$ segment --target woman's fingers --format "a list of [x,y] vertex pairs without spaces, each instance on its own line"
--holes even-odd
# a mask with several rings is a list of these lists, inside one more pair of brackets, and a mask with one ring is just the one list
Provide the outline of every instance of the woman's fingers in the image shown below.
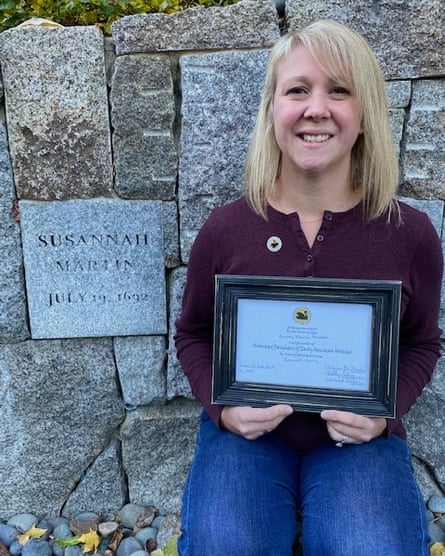
[[381,436],[385,429],[387,424],[385,418],[375,417],[369,417],[348,412],[333,410],[323,410],[319,416],[326,421],[328,433],[334,441],[342,445],[350,443],[358,444],[359,443],[368,442],[374,438]]
[[221,416],[221,423],[227,429],[248,439],[253,440],[275,429],[280,423],[283,420],[293,412],[291,407],[284,404],[263,408],[242,407],[234,406],[225,406],[222,411]]

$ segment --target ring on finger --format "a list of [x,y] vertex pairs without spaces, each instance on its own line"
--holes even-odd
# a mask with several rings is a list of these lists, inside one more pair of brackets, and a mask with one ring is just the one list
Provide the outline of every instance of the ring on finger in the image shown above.
[[348,436],[344,435],[335,445],[340,448],[344,446],[344,444],[348,444],[350,440]]

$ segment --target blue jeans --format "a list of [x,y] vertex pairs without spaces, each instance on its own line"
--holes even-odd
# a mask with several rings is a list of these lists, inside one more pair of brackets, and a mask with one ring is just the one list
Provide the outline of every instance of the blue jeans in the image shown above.
[[389,438],[378,438],[369,443],[338,448],[334,443],[327,443],[302,456],[297,454],[271,433],[251,442],[227,431],[219,431],[204,411],[198,434],[196,452],[184,493],[182,517],[182,532],[178,544],[179,556],[292,556],[292,547],[297,535],[297,515],[301,515],[304,556],[428,556],[428,537],[425,506],[414,476],[409,449],[405,441],[394,435]]

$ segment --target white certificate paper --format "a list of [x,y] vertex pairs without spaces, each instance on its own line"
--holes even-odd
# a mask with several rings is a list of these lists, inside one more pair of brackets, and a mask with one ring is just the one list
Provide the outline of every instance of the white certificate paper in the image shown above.
[[370,370],[373,315],[373,307],[365,303],[350,303],[290,301],[259,299],[237,299],[236,381],[315,388],[325,388],[367,391],[370,386]]

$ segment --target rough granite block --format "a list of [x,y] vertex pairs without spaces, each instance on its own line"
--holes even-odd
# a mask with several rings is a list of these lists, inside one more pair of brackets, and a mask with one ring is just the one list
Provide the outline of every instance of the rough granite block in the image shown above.
[[173,270],[169,276],[168,287],[170,308],[169,315],[169,340],[167,374],[167,398],[172,399],[177,396],[182,396],[188,398],[193,398],[190,386],[178,359],[176,353],[176,349],[174,339],[174,335],[176,331],[175,322],[179,317],[181,312],[183,292],[185,286],[187,269],[183,266]]
[[[68,497],[100,455],[124,418],[124,410],[116,381],[113,349],[111,339],[84,339],[27,341],[19,344],[0,344],[0,403],[2,414],[0,425],[1,456],[0,461],[0,520],[6,519],[17,513],[32,511],[39,515],[52,516],[59,515]],[[109,501],[102,499],[106,507],[94,506],[95,511],[109,511]],[[100,498],[92,494],[85,502],[99,502]],[[115,474],[101,477],[106,484]]]
[[131,55],[117,58],[115,62],[111,93],[113,136],[113,148],[116,177],[115,189],[121,197],[128,198],[160,199],[165,200],[172,199],[175,193],[178,159],[173,136],[173,126],[175,118],[175,102],[173,90],[173,81],[169,58],[162,56]]
[[112,33],[117,55],[142,52],[199,50],[270,47],[279,37],[280,33],[276,8],[271,0],[244,0],[238,3],[224,7],[193,8],[170,14],[159,13],[136,15],[124,17],[113,24]]
[[0,34],[0,59],[5,88],[6,112],[12,162],[17,191],[20,198],[47,200],[112,195],[112,165],[107,92],[105,70],[103,35],[99,28],[94,26],[84,27],[49,28],[34,26],[7,30]]
[[123,469],[127,477],[130,502],[145,505],[154,505],[162,513],[174,513],[180,510],[183,488],[194,452],[199,418],[202,409],[199,403],[188,400],[176,400],[163,406],[152,406],[138,409],[128,413],[126,419],[121,428]]
[[434,475],[442,490],[445,488],[445,444],[440,433],[445,428],[445,415],[443,409],[445,401],[445,361],[442,357],[439,361],[432,380],[426,387],[414,406],[406,417],[409,442],[414,455],[434,469]]
[[187,262],[191,244],[198,230],[212,208],[239,197],[242,193],[244,162],[249,138],[253,128],[263,85],[265,68],[269,50],[231,52],[183,56],[180,60],[182,88],[182,116],[181,153],[179,173],[179,201],[182,261]]
[[403,180],[402,193],[406,195],[421,198],[444,198],[445,190],[445,165],[444,161],[445,143],[444,125],[445,121],[445,80],[423,80],[414,82],[411,105],[404,140],[404,150],[402,154]]
[[26,283],[32,338],[87,337],[166,334],[166,313],[162,201],[127,201],[107,199],[54,202],[21,201],[20,206]]
[[124,402],[128,409],[133,409],[138,406],[148,404],[154,401],[165,401],[165,366],[167,353],[166,338],[162,336],[140,336],[138,337],[122,337],[114,339],[114,346],[116,361]]
[[388,97],[388,103],[390,108],[405,108],[409,105],[411,98],[411,82],[408,80],[404,81],[391,81],[386,83],[386,89]]
[[443,76],[445,69],[445,35],[443,31],[445,27],[443,0],[420,0],[413,2],[397,0],[388,0],[384,2],[375,2],[375,0],[365,0],[345,2],[341,0],[314,0],[306,3],[299,0],[286,0],[286,13],[289,29],[298,28],[318,19],[333,19],[346,24],[362,33],[367,39],[375,52],[385,74],[388,79],[409,79],[436,75]]

